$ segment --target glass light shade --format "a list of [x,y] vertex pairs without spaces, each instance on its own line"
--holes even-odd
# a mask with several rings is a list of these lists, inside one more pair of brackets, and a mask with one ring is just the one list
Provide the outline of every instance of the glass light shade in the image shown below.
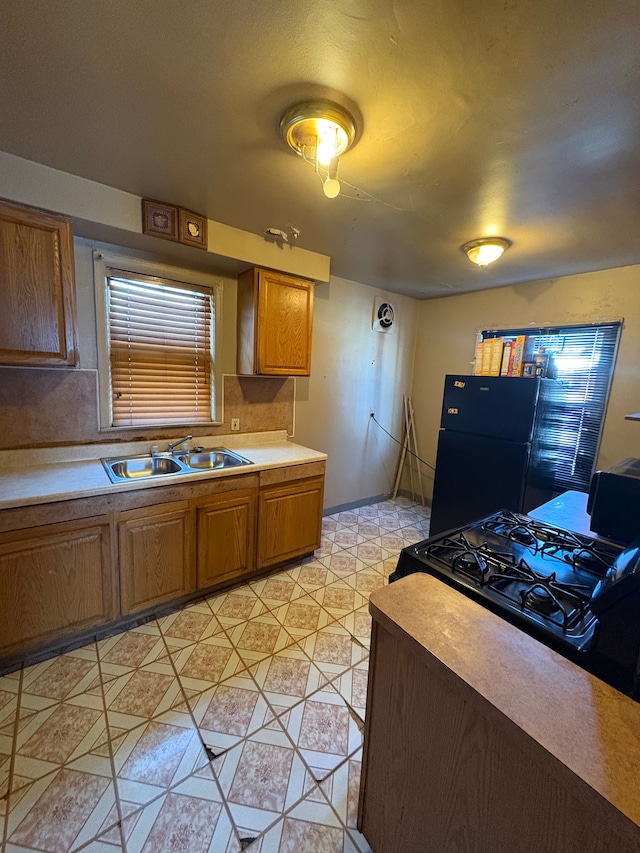
[[504,238],[483,238],[477,240],[471,241],[462,246],[462,250],[466,253],[470,260],[480,266],[485,266],[499,259],[507,248],[512,244]]
[[354,142],[356,132],[354,119],[345,109],[331,102],[317,101],[298,104],[286,111],[280,122],[280,129],[284,140],[295,152],[326,167],[335,156],[339,156],[347,151]]

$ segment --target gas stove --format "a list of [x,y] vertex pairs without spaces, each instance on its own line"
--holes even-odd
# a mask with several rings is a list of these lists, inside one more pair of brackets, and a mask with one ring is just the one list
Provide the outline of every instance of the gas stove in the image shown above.
[[[539,640],[625,692],[634,690],[640,650],[640,546],[623,550],[615,545],[543,523],[516,512],[503,510],[485,518],[403,549],[390,583],[415,572],[424,572],[435,576],[487,607]],[[624,596],[620,591],[624,575]]]

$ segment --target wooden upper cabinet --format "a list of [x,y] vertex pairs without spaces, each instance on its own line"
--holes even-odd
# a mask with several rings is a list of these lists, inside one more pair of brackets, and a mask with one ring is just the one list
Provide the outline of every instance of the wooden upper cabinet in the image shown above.
[[282,375],[310,375],[313,310],[313,281],[277,272],[256,268],[252,268],[239,275],[238,282],[238,349],[237,370],[239,374]]
[[65,216],[0,200],[0,295],[2,302],[0,317],[0,364],[9,365],[54,366],[77,366],[77,350],[75,326],[75,277],[71,220]]

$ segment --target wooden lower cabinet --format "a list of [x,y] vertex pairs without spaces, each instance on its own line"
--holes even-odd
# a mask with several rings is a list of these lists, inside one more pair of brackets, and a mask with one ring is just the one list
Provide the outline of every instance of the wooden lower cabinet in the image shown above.
[[43,645],[106,623],[116,615],[113,591],[110,531],[107,517],[100,517],[77,522],[61,523],[0,534],[0,650],[2,658],[25,653]]
[[251,572],[255,569],[255,553],[256,489],[243,489],[219,495],[197,504],[197,589],[204,589]]
[[68,501],[0,512],[0,673],[43,651],[53,653],[70,640],[86,638],[94,628],[130,621],[126,618],[164,606],[313,552],[320,544],[325,462],[270,469],[240,477],[128,492],[115,496],[95,496],[86,501]]
[[123,615],[129,615],[181,597],[195,590],[195,574],[194,570],[192,517],[187,500],[142,508],[120,513],[118,524],[121,611]]
[[258,544],[257,569],[265,568],[310,553],[320,546],[324,477],[315,477],[280,485],[275,485],[261,489],[259,500],[258,519]]

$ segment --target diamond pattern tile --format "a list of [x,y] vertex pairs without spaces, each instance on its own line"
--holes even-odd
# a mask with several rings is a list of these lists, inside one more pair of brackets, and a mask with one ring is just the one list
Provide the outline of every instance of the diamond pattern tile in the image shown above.
[[0,677],[0,836],[3,853],[72,853],[154,853],[165,850],[202,853],[372,853],[356,826],[371,629],[367,598],[388,581],[401,548],[428,536],[430,510],[405,497],[347,510],[324,518],[322,543],[312,556],[272,573],[187,604],[134,627]]
[[284,730],[278,724],[260,730],[234,747],[211,763],[235,825],[254,837],[271,825],[302,797],[305,778],[305,767],[299,752],[292,745]]

